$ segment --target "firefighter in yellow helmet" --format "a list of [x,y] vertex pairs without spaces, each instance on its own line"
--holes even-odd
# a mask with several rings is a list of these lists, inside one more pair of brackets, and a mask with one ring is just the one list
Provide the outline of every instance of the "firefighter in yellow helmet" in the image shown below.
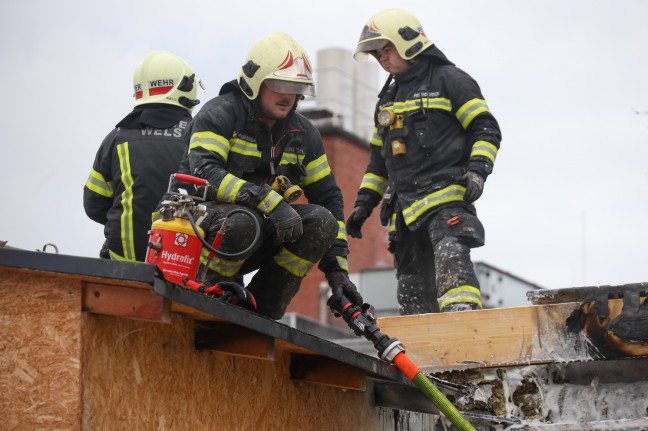
[[[208,251],[203,249],[198,282],[209,284],[242,280],[243,275],[258,270],[246,287],[256,298],[257,312],[273,319],[281,318],[290,302],[299,289],[303,278],[318,261],[320,271],[325,273],[334,295],[344,295],[357,305],[362,305],[362,298],[348,277],[347,250],[342,195],[329,166],[319,132],[308,120],[296,111],[297,103],[305,95],[314,95],[313,69],[306,51],[289,35],[277,32],[262,37],[252,46],[236,80],[224,83],[218,96],[207,102],[191,123],[188,135],[188,151],[184,156],[179,172],[204,178],[218,190],[207,204],[207,214],[200,224],[210,243],[221,228],[226,215],[240,207],[252,209],[261,225],[261,240],[246,254],[238,258],[214,257],[208,260]],[[219,251],[233,256],[249,247],[254,235],[254,223],[248,216],[239,212],[228,218]],[[308,203],[289,204],[291,197],[271,187],[277,176],[285,176],[293,186],[301,188]]]
[[170,175],[175,172],[183,154],[184,144],[183,137],[188,129],[192,110],[199,102],[197,95],[200,79],[183,59],[167,51],[154,51],[145,57],[134,71],[133,84],[134,110],[118,122],[99,147],[94,163],[84,187],[84,208],[88,217],[104,226],[105,243],[99,256],[126,261],[144,261],[148,242],[148,231],[151,225],[151,214],[156,207],[160,196],[166,191]]
[[413,314],[478,309],[482,308],[480,288],[470,257],[470,249],[485,244],[484,228],[477,216],[474,202],[481,196],[486,178],[491,174],[501,139],[500,129],[475,80],[452,63],[428,37],[416,16],[402,9],[387,9],[372,16],[362,30],[354,56],[358,62],[373,56],[389,75],[376,106],[374,135],[371,141],[371,157],[360,186],[354,208],[347,221],[347,231],[351,237],[362,238],[361,226],[375,207],[382,201],[380,215],[383,225],[388,226],[391,250],[394,256],[398,284],[397,297],[401,314]]

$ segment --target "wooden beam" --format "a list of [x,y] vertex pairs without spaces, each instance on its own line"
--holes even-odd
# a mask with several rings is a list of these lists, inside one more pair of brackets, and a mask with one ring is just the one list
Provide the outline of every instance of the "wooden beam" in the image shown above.
[[176,313],[182,314],[195,320],[208,321],[225,321],[225,320],[210,314],[184,304],[175,301],[171,301],[171,307],[170,305],[171,312]]
[[366,376],[364,372],[357,368],[339,361],[325,357],[313,355],[303,355],[295,353],[290,353],[290,376],[292,380],[298,380],[328,386],[359,391],[366,391]]
[[[580,333],[568,332],[565,323],[571,312],[578,308],[581,303],[565,303],[561,304],[490,309],[460,312],[387,317],[380,318],[378,324],[383,332],[398,339],[403,343],[406,353],[421,369],[432,372],[444,370],[484,367],[524,365],[539,363],[581,361],[593,359],[588,352],[585,337]],[[622,306],[622,300],[609,300],[611,317],[618,315]]]
[[153,292],[149,285],[145,288],[127,287],[95,283],[83,283],[83,310],[91,313],[159,322],[170,323],[170,312],[169,301]]
[[268,360],[274,359],[274,338],[235,324],[211,321],[195,321],[195,347],[200,350],[211,350],[232,355]]

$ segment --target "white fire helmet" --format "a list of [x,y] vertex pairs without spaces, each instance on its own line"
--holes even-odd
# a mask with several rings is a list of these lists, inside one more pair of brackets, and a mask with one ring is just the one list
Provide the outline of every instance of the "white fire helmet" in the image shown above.
[[183,59],[167,51],[155,51],[146,56],[135,70],[133,78],[135,106],[153,103],[158,103],[174,105],[190,110],[200,102],[197,98],[198,86],[204,88],[200,79]]
[[279,93],[307,95],[314,96],[315,92],[312,67],[309,57],[303,48],[290,36],[284,33],[276,32],[263,37],[256,42],[250,50],[245,63],[242,67],[237,80],[240,88],[247,97],[252,100],[257,98],[262,84],[264,83],[272,90]]

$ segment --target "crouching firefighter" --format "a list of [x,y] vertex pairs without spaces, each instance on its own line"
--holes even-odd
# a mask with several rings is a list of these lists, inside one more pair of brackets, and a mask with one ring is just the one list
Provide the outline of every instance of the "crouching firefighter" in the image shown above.
[[362,224],[382,199],[381,220],[388,229],[398,283],[397,296],[400,314],[413,314],[482,309],[480,288],[470,256],[470,249],[484,245],[484,229],[476,214],[474,203],[482,194],[485,180],[492,171],[501,138],[499,127],[474,80],[450,61],[423,32],[420,22],[408,12],[398,9],[390,9],[378,13],[372,17],[362,31],[354,57],[357,61],[373,56],[389,74],[376,106],[375,125],[370,157],[352,212],[347,221],[347,230],[350,236],[360,238]]
[[[224,84],[218,96],[208,102],[190,124],[188,148],[180,165],[179,172],[207,180],[213,190],[206,203],[206,213],[198,223],[210,244],[222,227],[223,235],[218,249],[225,254],[235,255],[246,248],[251,250],[235,259],[218,255],[208,258],[209,251],[203,247],[198,281],[207,284],[242,280],[243,275],[258,270],[246,287],[255,296],[257,313],[279,320],[299,289],[303,278],[319,260],[319,270],[324,272],[334,295],[344,295],[360,306],[364,301],[348,277],[348,248],[343,217],[343,202],[341,192],[330,169],[319,132],[307,119],[295,111],[299,100],[305,95],[315,95],[310,61],[302,47],[285,33],[273,33],[260,39],[253,45],[237,79]],[[255,234],[255,222],[244,214],[230,214],[237,208],[252,209],[261,227],[260,239],[251,248]],[[289,204],[303,194],[308,203]]]

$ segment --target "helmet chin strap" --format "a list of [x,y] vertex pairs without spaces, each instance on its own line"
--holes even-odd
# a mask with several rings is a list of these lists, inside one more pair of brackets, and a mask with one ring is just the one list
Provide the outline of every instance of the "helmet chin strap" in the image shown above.
[[389,87],[394,77],[394,75],[390,74],[387,79],[380,92],[378,95],[378,98],[381,98],[385,93]]

